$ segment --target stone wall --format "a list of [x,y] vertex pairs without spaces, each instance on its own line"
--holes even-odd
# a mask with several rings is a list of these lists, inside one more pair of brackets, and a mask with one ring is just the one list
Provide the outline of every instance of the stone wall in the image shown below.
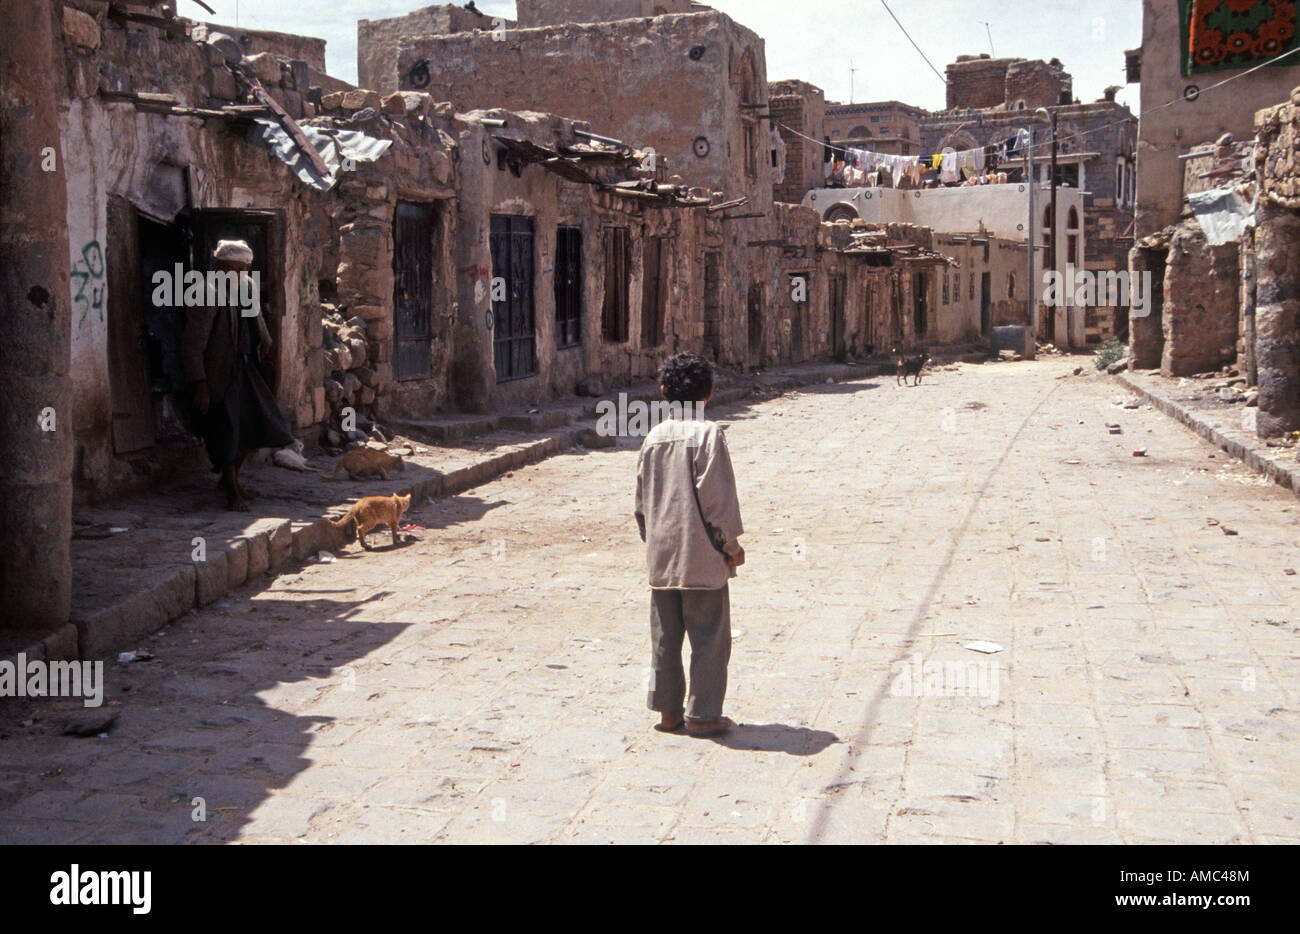
[[1013,63],[1024,60],[1012,58],[992,58],[987,55],[972,56],[964,55],[946,67],[947,101],[947,110],[991,108],[1002,105],[1006,100],[1006,79],[1008,69]]
[[1239,300],[1239,252],[1236,243],[1210,247],[1198,222],[1191,218],[1175,228],[1170,239],[1164,283],[1162,374],[1166,376],[1183,376],[1217,369],[1235,360],[1238,336]]
[[[1246,75],[1244,71],[1225,70],[1183,77],[1180,65],[1180,29],[1177,5],[1164,0],[1143,0],[1143,37],[1141,51],[1140,110],[1143,114],[1138,152],[1138,197],[1136,237],[1144,237],[1178,222],[1183,203],[1183,169],[1178,157],[1207,140],[1214,140],[1227,131],[1244,141],[1254,136],[1254,112],[1284,100],[1300,80],[1300,64],[1267,66]],[[1229,80],[1229,84],[1211,91],[1209,86]]]
[[1260,111],[1254,119],[1259,142],[1256,152],[1256,175],[1260,188],[1255,239],[1257,269],[1255,324],[1259,391],[1258,432],[1264,438],[1300,428],[1300,158],[1296,157],[1300,140],[1300,88],[1295,88],[1284,103]]
[[[305,61],[311,68],[321,73],[326,72],[326,40],[312,37],[272,31],[247,29],[227,25],[205,22],[197,25],[211,32],[219,32],[230,36],[237,41],[246,57],[261,53],[270,53],[279,58]],[[191,34],[196,38],[202,39],[202,29]]]
[[[766,136],[769,126],[757,116],[768,104],[763,39],[719,13],[710,12],[607,23],[510,30],[503,42],[484,32],[407,38],[399,43],[397,65],[402,90],[422,90],[465,111],[498,107],[565,115],[588,121],[596,132],[657,150],[685,180],[736,196],[749,194],[756,210],[764,210],[771,197],[771,169]],[[753,174],[745,171],[742,140],[747,123],[757,132],[759,152]]]
[[520,28],[557,25],[568,23],[595,23],[676,13],[693,13],[698,6],[689,0],[515,0]]
[[1014,62],[1008,66],[1005,77],[1004,100],[1010,108],[1032,111],[1040,107],[1053,107],[1072,101],[1072,77],[1064,71],[1059,61],[1026,60]]
[[786,148],[784,181],[774,186],[774,200],[796,204],[802,201],[805,193],[812,188],[821,187],[825,181],[824,146],[811,140],[822,140],[825,134],[825,99],[821,89],[801,81],[784,81],[769,84],[769,110]]
[[358,85],[385,95],[399,90],[400,80],[396,69],[397,47],[403,37],[446,34],[477,30],[509,29],[515,27],[516,23],[502,17],[496,17],[448,3],[424,7],[402,16],[374,20],[360,19],[357,23],[358,47]]

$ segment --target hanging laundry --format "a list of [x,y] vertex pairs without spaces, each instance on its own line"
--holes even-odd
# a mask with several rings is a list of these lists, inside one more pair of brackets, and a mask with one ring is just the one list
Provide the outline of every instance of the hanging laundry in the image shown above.
[[945,183],[955,183],[960,180],[957,153],[950,148],[944,150],[941,156],[941,168],[940,179]]
[[978,148],[973,151],[973,161],[974,167],[977,172],[983,172],[986,164],[986,154],[984,148]]
[[957,153],[958,170],[962,179],[968,179],[973,178],[975,174],[974,159],[974,151],[970,150],[965,150]]

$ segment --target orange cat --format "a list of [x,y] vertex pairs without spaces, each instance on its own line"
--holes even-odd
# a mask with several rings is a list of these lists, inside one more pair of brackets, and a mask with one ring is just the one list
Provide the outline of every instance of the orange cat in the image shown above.
[[390,471],[405,471],[405,465],[402,457],[369,447],[360,447],[348,451],[340,459],[333,474],[329,475],[326,479],[336,479],[343,470],[354,480],[372,476],[386,481]]
[[378,525],[385,524],[391,529],[393,545],[398,545],[398,533],[401,517],[410,506],[411,494],[403,496],[394,493],[392,496],[370,496],[362,498],[340,519],[329,521],[338,528],[345,528],[351,522],[355,522],[357,540],[363,549],[370,550],[364,536]]

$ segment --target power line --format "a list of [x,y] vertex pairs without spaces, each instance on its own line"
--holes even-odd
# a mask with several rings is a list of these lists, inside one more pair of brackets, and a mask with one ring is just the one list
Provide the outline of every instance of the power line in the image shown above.
[[885,0],[881,0],[882,4],[908,40],[925,61],[932,71],[946,84],[947,79],[938,70],[913,39],[902,24],[897,17],[889,7]]

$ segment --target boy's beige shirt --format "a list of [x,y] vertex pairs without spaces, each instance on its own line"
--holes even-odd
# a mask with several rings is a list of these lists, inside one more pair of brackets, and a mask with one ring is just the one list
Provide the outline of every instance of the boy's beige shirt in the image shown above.
[[736,572],[711,543],[703,521],[711,527],[728,556],[741,551],[738,539],[743,532],[734,475],[724,434],[717,424],[699,417],[667,418],[649,432],[639,452],[635,513],[645,546],[651,589],[721,589]]

